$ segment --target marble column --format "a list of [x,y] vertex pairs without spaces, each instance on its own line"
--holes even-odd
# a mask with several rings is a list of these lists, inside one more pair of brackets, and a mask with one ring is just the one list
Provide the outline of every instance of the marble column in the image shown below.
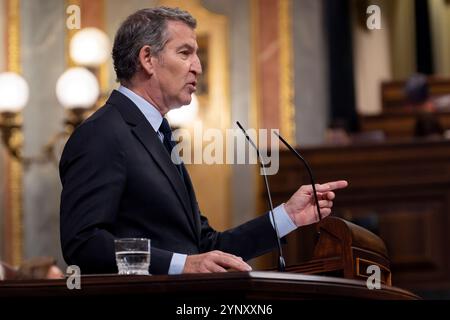
[[296,142],[300,146],[319,144],[324,141],[326,127],[328,119],[328,83],[327,85],[328,72],[323,14],[323,0],[314,1],[306,0],[297,0],[293,2],[293,19],[294,37],[293,44],[294,48],[295,86],[295,109]]
[[[64,48],[66,21],[64,1],[42,0],[22,0],[20,9],[21,19],[21,44],[23,76],[27,79],[30,89],[30,100],[23,112],[24,155],[34,157],[39,155],[43,147],[53,135],[63,129],[63,110],[56,99],[55,90],[56,81],[65,69],[65,55]],[[33,256],[48,255],[57,258],[60,265],[64,265],[61,253],[59,233],[59,207],[61,187],[57,166],[52,163],[32,163],[29,167],[24,168],[23,195],[24,258],[29,258]]]

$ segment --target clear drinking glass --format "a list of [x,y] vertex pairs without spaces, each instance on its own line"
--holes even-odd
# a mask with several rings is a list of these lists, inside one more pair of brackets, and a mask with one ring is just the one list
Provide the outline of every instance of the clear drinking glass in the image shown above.
[[149,275],[150,257],[150,239],[140,238],[124,238],[120,239],[115,239],[115,249],[116,261],[118,269],[118,274],[123,275]]

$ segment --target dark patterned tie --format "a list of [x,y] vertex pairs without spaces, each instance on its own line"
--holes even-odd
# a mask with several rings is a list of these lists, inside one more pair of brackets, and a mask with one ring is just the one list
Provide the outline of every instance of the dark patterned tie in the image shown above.
[[[159,131],[163,134],[164,138],[163,139],[163,143],[165,147],[168,152],[169,156],[171,155],[172,151],[176,144],[172,139],[172,131],[168,122],[166,118],[163,118],[163,120],[160,126]],[[174,164],[176,167],[182,178],[183,178],[183,175],[182,164]]]

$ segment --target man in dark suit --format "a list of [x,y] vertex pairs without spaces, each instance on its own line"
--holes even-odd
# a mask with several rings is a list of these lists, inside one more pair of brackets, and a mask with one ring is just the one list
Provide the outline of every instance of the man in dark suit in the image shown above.
[[[170,127],[163,116],[171,109],[189,104],[192,94],[196,89],[196,78],[202,71],[198,57],[195,31],[196,21],[189,13],[176,9],[160,7],[138,11],[125,20],[116,34],[113,49],[114,68],[121,86],[113,92],[104,106],[77,128],[67,143],[60,161],[60,175],[63,187],[61,199],[61,240],[64,257],[67,263],[78,265],[83,273],[117,273],[114,250],[114,238],[140,237],[152,239],[150,274],[171,274],[201,272],[223,272],[229,269],[247,271],[252,269],[244,261],[264,253],[276,247],[273,225],[268,213],[226,232],[218,232],[211,228],[207,219],[201,215],[189,176],[183,164],[177,165],[172,162],[169,154],[172,148]],[[286,203],[276,208],[274,213],[282,237],[299,226],[316,222],[311,186],[302,186]],[[334,194],[332,190],[347,186],[344,180],[317,186],[323,216],[330,214]]]

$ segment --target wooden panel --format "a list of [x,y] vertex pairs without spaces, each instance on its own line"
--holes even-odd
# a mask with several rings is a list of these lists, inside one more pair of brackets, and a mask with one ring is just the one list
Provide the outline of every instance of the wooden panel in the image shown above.
[[[394,143],[313,148],[300,151],[309,162],[315,175],[317,183],[337,179],[348,179],[349,185],[348,189],[338,191],[333,213],[338,216],[345,218],[370,230],[381,237],[386,244],[392,262],[393,284],[414,290],[450,289],[450,257],[448,253],[450,222],[450,141],[441,140],[437,141],[409,141]],[[275,204],[286,201],[301,183],[309,183],[305,169],[289,152],[282,151],[280,157],[280,172],[270,178],[271,187]],[[311,257],[315,239],[314,225],[298,230],[288,237],[288,245],[286,249],[287,265],[306,261]]]
[[[407,103],[406,101],[406,97],[404,92],[404,88],[406,81],[402,81],[397,81],[383,82],[381,86],[382,104],[383,111],[390,112],[404,112]],[[431,98],[434,98],[449,94],[450,94],[450,79],[440,78],[428,78],[429,91]]]
[[[416,121],[423,116],[420,110],[414,110],[408,103],[404,91],[405,81],[390,81],[388,82],[383,82],[381,86],[381,95],[383,112],[379,115],[365,116],[360,117],[361,130],[364,132],[376,130],[382,131],[387,138],[414,137]],[[438,111],[434,114],[441,127],[445,130],[450,129],[450,79],[444,78],[428,78],[430,100],[436,107]]]
[[[414,131],[417,118],[420,114],[417,112],[407,112],[403,113],[384,113],[379,115],[369,116],[361,116],[360,119],[361,131],[366,132],[379,130],[382,131],[387,139],[396,138],[410,138],[414,136]],[[436,112],[435,115],[444,130],[450,130],[450,112],[446,111],[447,112]]]

